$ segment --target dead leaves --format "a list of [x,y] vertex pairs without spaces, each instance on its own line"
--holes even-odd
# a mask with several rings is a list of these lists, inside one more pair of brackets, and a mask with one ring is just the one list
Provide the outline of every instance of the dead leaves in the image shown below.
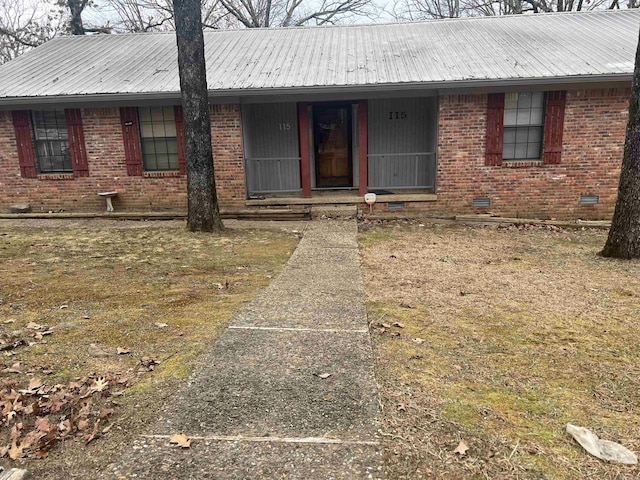
[[95,344],[89,344],[88,351],[89,356],[96,358],[104,358],[115,355],[117,353],[112,349]]
[[93,382],[89,387],[86,394],[80,398],[85,398],[90,396],[95,393],[102,392],[109,387],[110,383],[104,377],[100,377],[93,381]]
[[15,362],[12,366],[7,368],[3,369],[3,373],[22,373],[23,369],[21,362]]
[[389,332],[389,336],[394,337],[402,337],[402,333],[398,329],[402,330],[405,326],[405,324],[401,322],[385,323],[380,322],[374,327],[373,322],[368,326],[380,335],[384,335],[385,333]]
[[190,448],[191,444],[191,440],[184,434],[175,434],[170,437],[170,444],[174,444],[179,447],[182,448]]
[[460,440],[458,445],[453,451],[453,453],[457,453],[461,456],[465,456],[468,450],[469,450],[469,446],[467,444],[464,440]]
[[79,438],[88,444],[110,428],[104,425],[115,412],[115,403],[108,398],[130,384],[136,377],[135,373],[127,374],[111,374],[98,377],[90,376],[66,384],[49,385],[40,378],[33,377],[25,388],[20,389],[17,382],[5,380],[0,383],[0,424],[5,427],[11,427],[9,438],[3,437],[8,444],[0,449],[0,457],[9,456],[12,460],[23,457],[44,458],[57,442],[65,438]]
[[154,358],[148,357],[144,356],[146,357],[142,357],[138,363],[138,365],[147,371],[153,371],[155,367],[155,366],[160,364],[160,361],[159,361]]
[[[0,351],[10,351],[23,346],[31,346],[48,342],[43,337],[53,334],[53,330],[44,325],[33,322],[30,322],[25,325],[23,329],[11,331],[10,333],[6,332],[0,332]],[[15,319],[10,319],[12,320],[3,322],[4,324],[15,323]],[[8,373],[16,373],[14,372],[5,372]]]

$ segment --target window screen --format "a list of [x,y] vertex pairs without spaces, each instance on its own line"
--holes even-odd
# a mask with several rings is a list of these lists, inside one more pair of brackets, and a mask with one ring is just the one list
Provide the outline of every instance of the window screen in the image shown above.
[[156,171],[179,170],[178,149],[177,143],[174,110],[173,106],[165,107],[147,107],[138,109],[139,117],[142,150],[144,169],[147,171]]
[[521,92],[505,94],[504,127],[503,160],[541,159],[544,121],[544,92]]
[[65,118],[64,110],[47,110],[45,111],[32,111],[32,121],[39,172],[42,173],[68,173],[73,171],[69,147],[68,134]]

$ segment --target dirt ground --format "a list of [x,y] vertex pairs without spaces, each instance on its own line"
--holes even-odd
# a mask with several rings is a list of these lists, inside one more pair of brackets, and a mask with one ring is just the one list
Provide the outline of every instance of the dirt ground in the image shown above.
[[371,327],[377,355],[377,370],[384,405],[382,435],[385,443],[388,478],[576,479],[581,478],[616,479],[640,478],[639,468],[605,463],[587,454],[564,430],[567,422],[590,428],[602,438],[619,442],[640,454],[640,348],[636,329],[640,314],[640,262],[605,259],[596,255],[606,240],[605,231],[447,225],[405,224],[362,224],[360,237]]
[[[235,313],[279,272],[300,239],[297,232],[228,229],[221,235],[188,233],[183,222],[39,221],[0,221],[0,381],[3,387],[0,396],[0,449],[12,446],[11,436],[19,435],[14,447],[36,438],[43,444],[24,451],[25,457],[12,462],[6,448],[0,466],[29,468],[38,478],[90,478],[103,467],[155,418],[160,404],[170,401],[175,385],[189,375],[201,353],[217,339]],[[28,430],[34,429],[35,436],[27,437]],[[86,444],[92,431],[96,438]],[[22,430],[13,427],[22,422]]]

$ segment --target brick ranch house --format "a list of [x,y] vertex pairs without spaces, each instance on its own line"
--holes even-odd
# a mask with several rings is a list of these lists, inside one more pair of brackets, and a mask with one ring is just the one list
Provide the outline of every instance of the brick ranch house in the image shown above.
[[[406,208],[437,214],[485,213],[540,218],[608,218],[613,212],[621,162],[640,12],[632,10],[465,19],[398,24],[221,31],[205,32],[215,171],[221,207],[231,210],[320,203],[362,203],[365,192],[378,193],[377,211]],[[174,34],[164,33],[57,38],[0,67],[0,211],[18,203],[30,203],[34,211],[98,212],[105,209],[98,192],[118,191],[114,204],[117,211],[186,211],[186,182],[183,126]]]

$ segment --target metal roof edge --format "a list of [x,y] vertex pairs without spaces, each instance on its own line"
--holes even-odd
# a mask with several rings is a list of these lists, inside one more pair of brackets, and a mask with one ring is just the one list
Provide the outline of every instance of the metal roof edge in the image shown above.
[[[436,90],[441,93],[467,89],[493,91],[510,87],[569,85],[578,87],[582,84],[593,84],[631,82],[634,73],[615,74],[520,78],[514,79],[478,79],[454,81],[377,84],[341,86],[284,87],[264,89],[209,90],[209,98],[228,104],[232,98],[245,97],[257,97],[277,95],[286,96],[310,94],[359,94],[359,96],[366,97],[367,92],[375,93],[394,92],[410,92],[416,90]],[[125,93],[110,93],[75,95],[63,95],[32,97],[10,97],[0,98],[0,107],[4,110],[8,107],[19,108],[37,105],[46,106],[64,104],[90,104],[103,107],[107,104],[125,105],[134,102],[138,105],[142,103],[174,100],[180,100],[182,94],[178,91],[172,92]]]

